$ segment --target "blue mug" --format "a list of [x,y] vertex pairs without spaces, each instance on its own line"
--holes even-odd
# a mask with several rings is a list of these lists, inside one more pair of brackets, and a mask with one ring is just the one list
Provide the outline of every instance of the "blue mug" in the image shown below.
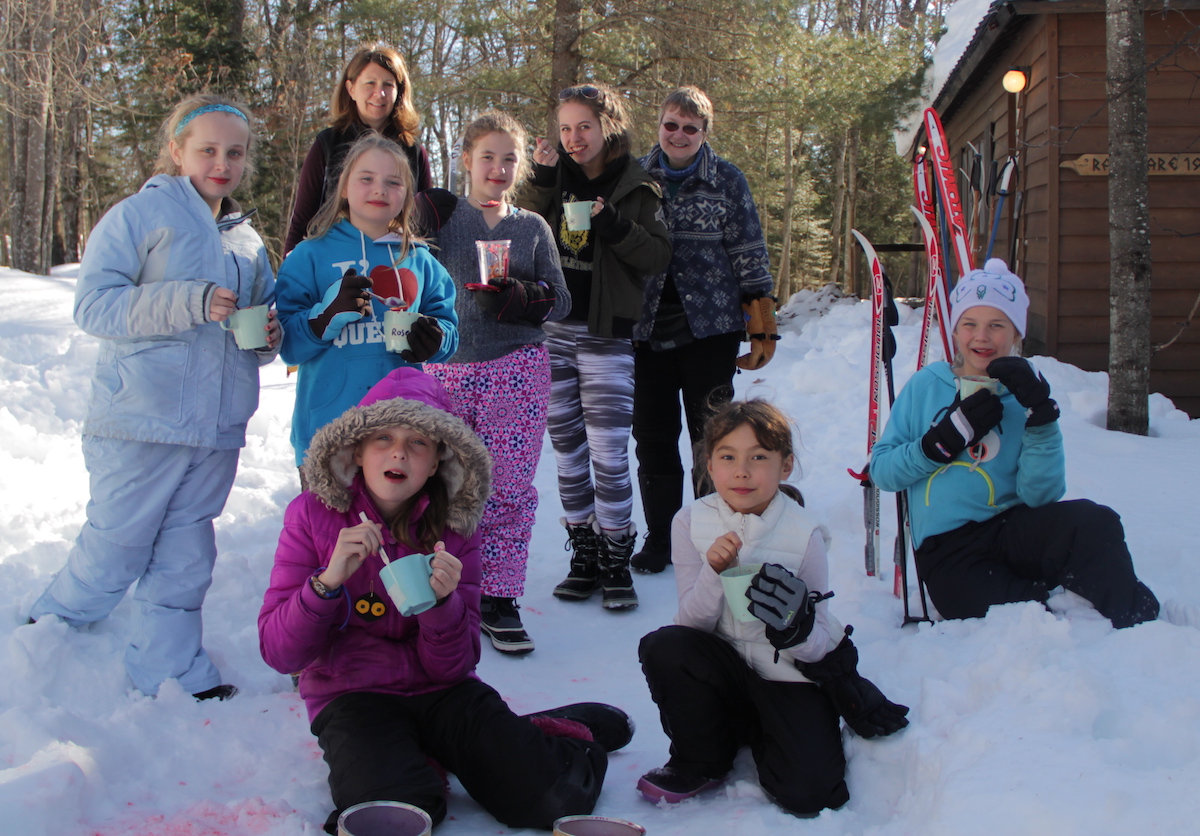
[[406,617],[418,614],[432,608],[437,602],[437,597],[430,584],[433,554],[414,554],[390,561],[379,573],[388,594],[402,616]]

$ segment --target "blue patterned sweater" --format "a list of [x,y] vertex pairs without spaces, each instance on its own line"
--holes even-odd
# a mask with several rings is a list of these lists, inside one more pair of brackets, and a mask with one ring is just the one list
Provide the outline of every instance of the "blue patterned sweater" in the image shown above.
[[[674,196],[669,195],[661,149],[657,145],[639,162],[664,188],[664,205],[673,251],[668,271],[683,304],[692,335],[698,339],[742,330],[745,326],[741,305],[743,298],[770,294],[773,286],[768,254],[759,218],[746,178],[737,167],[717,156],[706,142],[700,149],[695,173],[684,181]],[[662,295],[667,273],[647,277],[643,314],[633,333],[636,340],[649,340]]]

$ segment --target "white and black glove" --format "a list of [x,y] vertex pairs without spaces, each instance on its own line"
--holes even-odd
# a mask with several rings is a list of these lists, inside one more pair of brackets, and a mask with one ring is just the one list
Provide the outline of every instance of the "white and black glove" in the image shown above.
[[781,565],[768,563],[763,565],[754,577],[745,593],[750,602],[748,611],[766,625],[765,633],[772,646],[779,650],[789,648],[804,642],[812,631],[815,621],[815,604],[833,595],[809,591],[805,583]]
[[948,464],[956,459],[965,449],[976,444],[992,429],[999,424],[1003,416],[1003,406],[1000,399],[996,394],[985,389],[981,389],[948,408],[946,414],[925,433],[921,440],[922,450],[930,460],[942,464]]

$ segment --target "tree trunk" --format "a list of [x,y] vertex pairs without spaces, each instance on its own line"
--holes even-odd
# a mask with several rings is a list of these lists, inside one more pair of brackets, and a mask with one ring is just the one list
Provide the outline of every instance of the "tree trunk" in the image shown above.
[[51,47],[54,28],[55,0],[45,2],[22,4],[23,16],[10,22],[19,29],[15,34],[15,49],[9,56],[12,102],[9,118],[13,121],[10,168],[13,174],[13,212],[11,217],[12,267],[38,274],[47,274],[53,226],[51,222],[54,181],[50,167],[53,163],[51,94],[53,89]]
[[582,62],[579,40],[582,28],[582,0],[555,0],[551,70],[551,86],[547,112],[548,136],[552,142],[557,135],[556,122],[557,95],[560,91],[577,83]]
[[1149,229],[1148,192],[1147,93],[1145,63],[1144,0],[1107,0],[1107,90],[1109,121],[1110,327],[1108,429],[1146,435],[1148,431],[1149,368],[1151,359],[1150,332],[1151,248]]
[[856,127],[849,132],[846,169],[846,196],[845,200],[846,210],[845,232],[843,236],[844,260],[846,280],[845,285],[851,294],[862,296],[868,291],[864,288],[860,290],[858,272],[854,270],[854,251],[856,243],[850,231],[856,224],[858,152],[860,129]]
[[774,295],[782,303],[786,303],[793,291],[791,276],[791,236],[793,209],[795,193],[795,183],[793,153],[792,128],[790,121],[785,121],[784,135],[785,186],[782,225],[782,244],[780,260]]
[[848,142],[848,135],[843,134],[837,153],[837,160],[833,186],[833,200],[830,221],[830,261],[827,281],[837,283],[841,270],[842,247],[841,243],[843,232],[842,226],[846,184],[845,173]]

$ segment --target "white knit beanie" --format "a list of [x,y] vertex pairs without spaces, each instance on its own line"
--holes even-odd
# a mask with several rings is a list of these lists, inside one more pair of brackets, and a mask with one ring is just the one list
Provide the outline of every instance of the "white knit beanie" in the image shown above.
[[965,311],[976,306],[990,306],[1003,312],[1010,320],[1022,337],[1026,335],[1027,314],[1029,302],[1022,280],[1009,270],[1007,265],[1001,258],[992,258],[987,261],[983,268],[972,270],[958,282],[950,293],[951,311],[950,334],[954,331],[960,318]]

